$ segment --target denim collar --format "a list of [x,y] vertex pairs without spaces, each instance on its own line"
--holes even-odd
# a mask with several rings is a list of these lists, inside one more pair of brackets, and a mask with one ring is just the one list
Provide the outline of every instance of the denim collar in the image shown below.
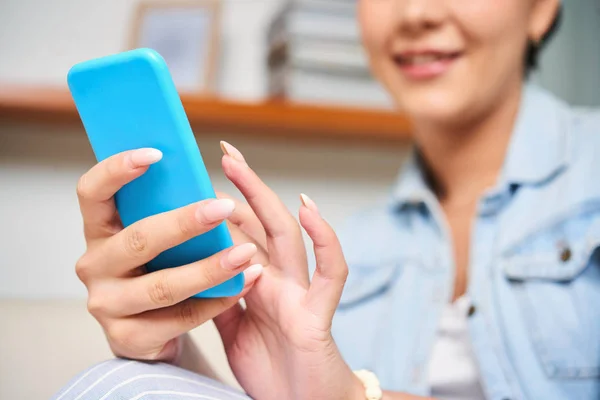
[[392,205],[401,208],[412,205],[415,206],[425,203],[427,197],[431,195],[431,190],[427,184],[419,154],[417,149],[413,146],[409,152],[407,159],[402,167],[401,172],[392,190]]
[[[569,151],[568,118],[569,106],[548,92],[533,85],[525,85],[521,104],[503,168],[500,177],[498,185],[504,187],[511,185],[533,185],[542,184],[556,176],[568,166],[569,160]],[[426,201],[427,197],[432,195],[425,178],[418,152],[413,146],[392,191],[392,204],[396,207],[422,204]]]
[[570,109],[568,105],[549,93],[537,87],[531,85],[526,87],[521,107],[501,177],[501,182],[520,185],[525,184],[535,185],[543,183],[555,176],[569,165],[569,154],[570,138],[568,134],[569,113]]

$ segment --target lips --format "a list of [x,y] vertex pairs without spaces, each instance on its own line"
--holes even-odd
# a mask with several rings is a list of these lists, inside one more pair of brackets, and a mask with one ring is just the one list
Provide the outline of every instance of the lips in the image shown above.
[[394,57],[394,60],[400,65],[422,65],[442,61],[446,61],[451,60],[456,58],[461,54],[458,52],[451,52],[429,51],[425,51],[423,52],[410,52],[402,53]]
[[447,72],[458,58],[462,55],[461,52],[455,51],[424,50],[418,51],[408,51],[397,54],[393,56],[393,60],[399,68],[402,73],[408,78],[412,80],[419,80],[435,78],[442,75]]

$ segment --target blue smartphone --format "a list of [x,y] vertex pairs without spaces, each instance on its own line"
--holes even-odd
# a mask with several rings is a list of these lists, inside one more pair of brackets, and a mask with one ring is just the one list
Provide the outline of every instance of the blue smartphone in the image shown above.
[[[80,63],[72,67],[67,76],[68,85],[96,158],[100,161],[123,151],[146,147],[159,149],[163,154],[162,160],[151,166],[145,174],[126,185],[116,193],[115,199],[117,208],[123,224],[127,226],[141,219],[216,196],[183,106],[165,61],[157,52],[150,49],[137,49]],[[150,271],[180,266],[206,258],[233,245],[227,226],[224,222],[212,230],[183,243],[162,253],[146,265]],[[193,297],[224,297],[238,295],[244,286],[244,274],[239,274],[233,278]]]

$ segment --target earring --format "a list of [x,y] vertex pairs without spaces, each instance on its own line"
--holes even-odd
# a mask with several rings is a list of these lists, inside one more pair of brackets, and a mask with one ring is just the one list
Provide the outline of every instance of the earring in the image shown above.
[[536,68],[538,61],[538,55],[541,41],[534,39],[529,39],[527,44],[526,63],[529,68]]

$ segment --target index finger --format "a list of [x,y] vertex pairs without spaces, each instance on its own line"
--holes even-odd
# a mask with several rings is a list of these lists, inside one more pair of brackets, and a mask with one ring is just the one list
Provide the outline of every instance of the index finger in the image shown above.
[[218,198],[225,198],[230,199],[235,202],[235,209],[232,215],[228,218],[228,222],[234,225],[264,248],[266,249],[267,247],[265,230],[260,221],[252,209],[247,203],[239,201],[238,199],[221,192],[216,192]]
[[222,160],[222,165],[226,176],[238,189],[245,198],[264,228],[266,235],[267,248],[272,265],[276,266],[287,274],[297,279],[297,282],[307,286],[309,280],[306,265],[307,259],[301,231],[296,219],[292,216],[278,196],[270,189],[246,163],[242,154],[229,143],[221,142],[222,149],[225,154]]
[[148,170],[149,165],[156,163],[162,158],[162,154],[159,150],[151,148],[144,148],[116,154],[100,162],[94,166],[80,178],[77,187],[77,193],[84,224],[84,230],[87,241],[115,234],[114,227],[117,214],[114,198],[115,193],[125,185],[142,175]]

